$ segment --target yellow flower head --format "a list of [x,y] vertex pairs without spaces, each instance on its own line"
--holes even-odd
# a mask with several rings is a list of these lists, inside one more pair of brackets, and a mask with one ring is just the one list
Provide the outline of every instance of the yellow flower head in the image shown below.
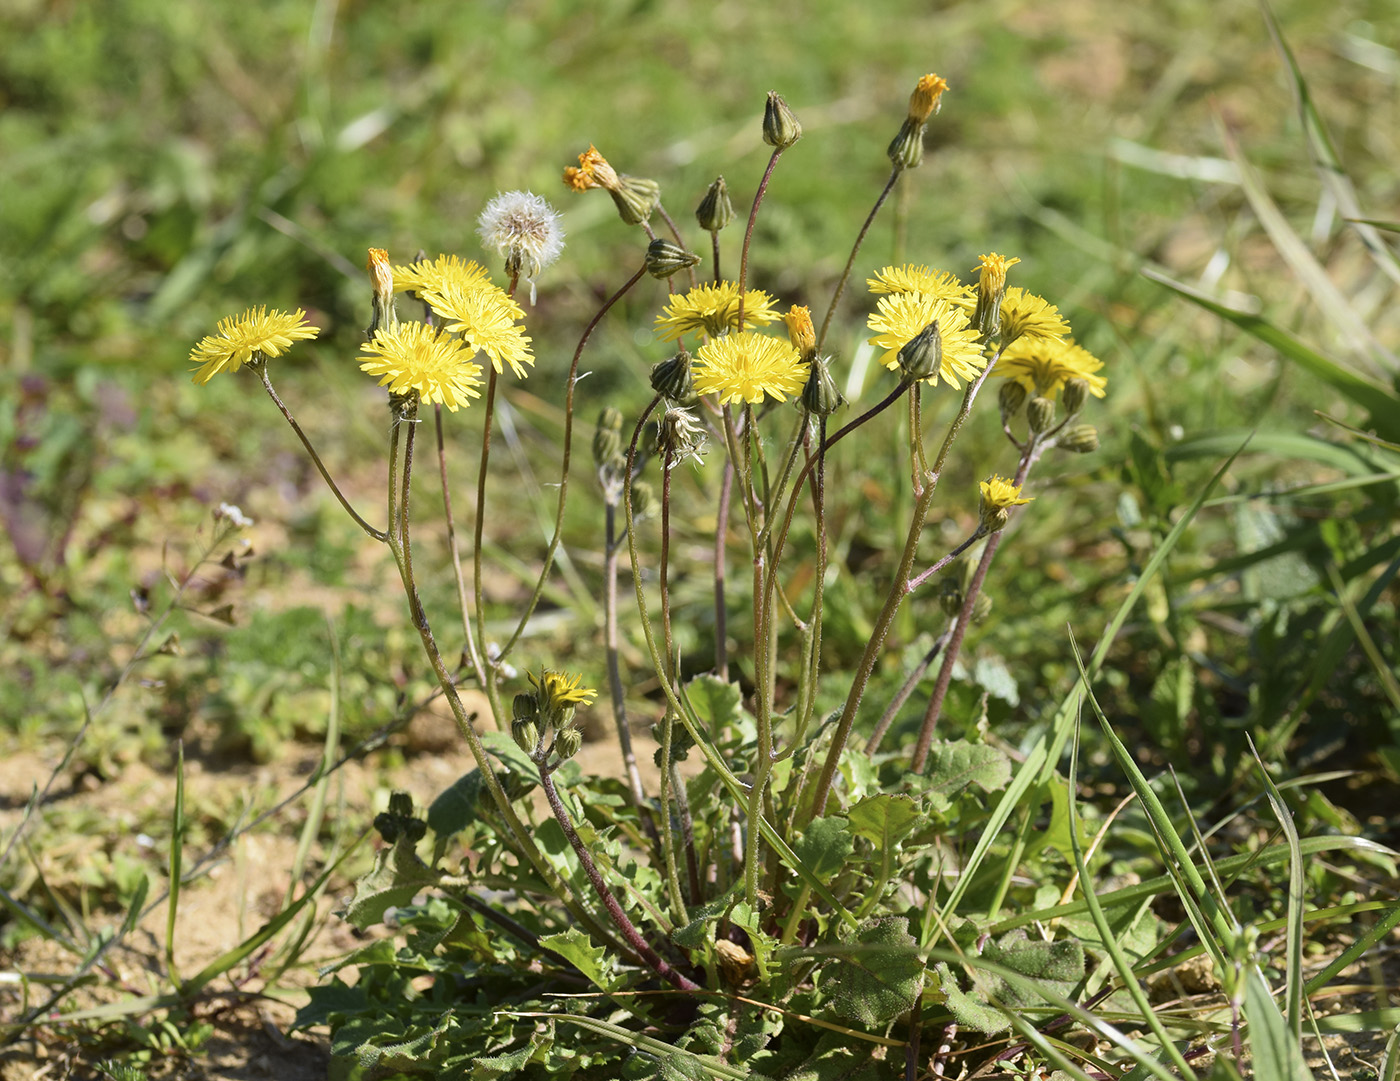
[[315,338],[319,333],[319,329],[306,323],[304,311],[300,309],[291,314],[277,310],[269,311],[263,306],[245,311],[241,316],[225,318],[218,323],[217,334],[204,337],[191,351],[190,359],[197,367],[192,378],[195,383],[205,384],[215,375],[224,370],[233,371],[254,359],[255,353],[261,358],[277,357],[290,348],[295,341]]
[[466,289],[490,282],[490,276],[486,269],[473,261],[463,261],[455,255],[440,255],[435,259],[392,268],[394,288],[399,291],[410,291],[420,296],[429,291],[443,292],[452,287]]
[[980,492],[979,517],[982,528],[988,532],[996,532],[1005,527],[1009,519],[1008,511],[1012,507],[1029,503],[1033,497],[1021,497],[1021,486],[1014,485],[1010,480],[995,475],[980,483]]
[[420,322],[410,322],[391,328],[379,328],[371,341],[362,346],[361,369],[376,378],[394,394],[403,395],[416,390],[422,402],[444,404],[452,413],[479,395],[481,367],[471,360],[472,353],[455,336]]
[[579,167],[567,167],[562,178],[567,186],[575,192],[582,192],[594,187],[602,187],[611,191],[616,189],[619,184],[618,174],[594,146],[590,145],[589,149],[579,155]]
[[777,338],[750,331],[744,331],[711,339],[699,349],[693,371],[695,391],[700,394],[716,394],[721,405],[736,401],[758,404],[768,397],[783,401],[801,391],[806,381],[809,369],[789,343]]
[[450,285],[440,290],[427,290],[421,297],[444,321],[449,332],[460,333],[472,349],[486,353],[498,375],[507,362],[518,379],[527,375],[524,365],[535,363],[529,348],[530,338],[515,321],[524,317],[524,311],[501,289],[488,281],[465,287]]
[[[730,329],[739,329],[739,289],[736,283],[726,281],[716,284],[698,285],[682,295],[672,294],[669,303],[654,323],[663,341],[674,341],[687,334],[700,333],[715,337]],[[761,290],[754,289],[744,292],[743,315],[744,329],[765,325],[780,318],[772,298]]]
[[906,264],[900,267],[888,266],[879,271],[875,277],[867,279],[869,291],[874,294],[918,293],[933,297],[941,298],[971,311],[975,304],[972,287],[963,284],[949,272],[932,270],[925,265]]
[[988,364],[975,329],[970,326],[967,310],[943,298],[910,292],[890,295],[879,299],[876,312],[868,318],[868,327],[877,333],[870,339],[871,344],[885,351],[880,359],[887,368],[899,369],[899,351],[932,323],[938,322],[942,353],[940,370],[925,381],[934,386],[941,379],[955,389],[959,387],[959,379],[971,380]]
[[1019,287],[1007,288],[1002,304],[1000,328],[1001,341],[1005,347],[1022,338],[1034,338],[1058,340],[1070,334],[1070,326],[1057,309],[1042,298],[1030,293]]
[[596,690],[581,686],[581,677],[542,667],[539,677],[530,672],[527,677],[536,689],[537,705],[540,717],[556,726],[567,724],[577,706],[591,704],[597,694]]
[[949,89],[947,82],[940,76],[931,73],[921,76],[909,100],[908,119],[919,124],[926,122],[928,118],[940,108],[940,100],[942,93]]
[[793,305],[790,310],[784,317],[790,342],[801,358],[809,358],[817,349],[816,335],[809,307]]
[[1038,339],[1027,336],[1005,348],[993,374],[1018,381],[1030,394],[1053,399],[1068,380],[1076,377],[1084,379],[1090,393],[1099,398],[1105,397],[1106,378],[1097,374],[1103,367],[1102,362],[1072,340]]

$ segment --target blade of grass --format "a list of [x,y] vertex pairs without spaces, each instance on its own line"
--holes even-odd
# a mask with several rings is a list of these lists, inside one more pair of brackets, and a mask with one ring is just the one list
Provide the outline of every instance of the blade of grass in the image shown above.
[[1335,566],[1329,561],[1325,567],[1336,594],[1337,600],[1363,650],[1375,669],[1379,680],[1393,706],[1400,711],[1400,684],[1390,666],[1380,652],[1364,623],[1354,603],[1347,594],[1345,585],[1341,580]]
[[1249,965],[1245,981],[1245,992],[1242,1010],[1248,1024],[1249,1051],[1252,1057],[1255,1077],[1279,1081],[1313,1081],[1313,1076],[1304,1061],[1302,1047],[1289,1028],[1257,963]]
[[1395,904],[1388,909],[1385,915],[1333,960],[1304,984],[1304,994],[1310,995],[1327,984],[1337,974],[1358,960],[1400,924],[1400,904]]
[[1302,1035],[1302,962],[1304,898],[1304,871],[1299,836],[1291,814],[1279,790],[1271,778],[1250,737],[1245,735],[1262,780],[1267,797],[1284,833],[1290,853],[1285,941],[1287,992],[1287,1020],[1289,1031],[1295,1043],[1300,1043]]
[[183,740],[176,740],[176,784],[172,812],[169,862],[168,866],[169,884],[165,940],[165,958],[167,974],[177,993],[183,989],[175,962],[175,936],[182,881],[183,850],[186,825],[184,806],[184,773]]
[[1377,1081],[1394,1081],[1400,1071],[1400,1023],[1397,1024],[1387,1042],[1378,1075]]
[[1244,330],[1370,413],[1370,420],[1382,437],[1391,440],[1400,440],[1400,404],[1394,392],[1382,384],[1360,376],[1313,349],[1263,317],[1227,305],[1150,267],[1143,267],[1141,274]]

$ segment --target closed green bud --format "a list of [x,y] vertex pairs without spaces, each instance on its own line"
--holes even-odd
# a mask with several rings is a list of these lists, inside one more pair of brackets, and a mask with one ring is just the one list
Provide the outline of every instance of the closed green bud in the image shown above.
[[942,365],[943,353],[942,339],[937,320],[933,320],[900,350],[897,359],[906,383],[929,378],[938,375]]
[[534,755],[538,749],[539,739],[539,730],[537,724],[533,721],[517,717],[511,724],[511,734],[514,741],[521,750],[528,755]]
[[573,758],[581,750],[582,740],[582,734],[577,728],[565,728],[556,735],[553,749],[561,761]]
[[1018,413],[1027,398],[1027,391],[1020,383],[1013,379],[1008,379],[1003,382],[999,392],[999,405],[1003,422]]
[[1094,425],[1084,424],[1070,426],[1058,436],[1058,446],[1068,451],[1076,453],[1090,453],[1099,450],[1099,440],[1097,430]]
[[534,694],[526,692],[516,694],[513,699],[512,706],[513,719],[534,720],[538,718],[539,714],[538,700]]
[[656,497],[653,487],[645,481],[635,481],[631,487],[631,499],[634,519],[648,518],[654,511],[656,504]]
[[786,150],[802,137],[802,127],[792,110],[776,91],[770,91],[767,98],[763,123],[763,138],[766,143],[780,150]]
[[1065,383],[1063,400],[1067,414],[1073,416],[1081,411],[1086,401],[1089,391],[1089,386],[1086,380],[1081,377],[1073,377]]
[[1028,424],[1031,431],[1037,433],[1045,432],[1055,421],[1055,402],[1051,399],[1042,396],[1038,396],[1030,399],[1027,408]]
[[680,271],[698,264],[702,260],[699,255],[688,251],[667,239],[658,237],[649,244],[645,260],[646,268],[649,274],[658,279],[668,279]]
[[843,404],[844,400],[837,387],[829,369],[828,358],[814,355],[811,362],[809,374],[800,397],[801,406],[814,415],[822,417],[828,416]]
[[639,224],[647,220],[655,210],[660,201],[660,185],[654,180],[623,175],[619,175],[617,187],[608,189],[622,219],[626,224],[633,225]]
[[896,168],[905,169],[917,168],[921,163],[923,155],[923,144],[924,124],[911,117],[903,122],[899,132],[887,149],[887,155]]
[[592,445],[592,451],[595,464],[600,468],[621,451],[621,433],[614,429],[600,427],[595,430]]
[[702,228],[712,233],[716,233],[726,227],[734,218],[734,210],[728,194],[726,183],[722,174],[711,184],[696,211],[696,218]]
[[956,616],[961,609],[964,598],[962,588],[956,580],[950,578],[942,581],[939,593],[939,601],[940,607],[945,614],[950,617]]
[[983,622],[991,612],[993,605],[992,598],[984,592],[979,594],[974,601],[971,616],[973,622]]
[[624,417],[620,410],[612,406],[607,406],[599,414],[598,427],[620,432],[624,421]]
[[654,365],[651,371],[650,381],[653,389],[660,395],[671,400],[686,404],[694,400],[692,369],[692,356],[683,348],[679,353]]
[[388,813],[403,818],[412,817],[414,808],[411,793],[397,791],[391,793],[388,803]]
[[1009,511],[1001,506],[985,510],[981,517],[981,524],[984,530],[989,533],[996,533],[1005,528],[1009,521]]

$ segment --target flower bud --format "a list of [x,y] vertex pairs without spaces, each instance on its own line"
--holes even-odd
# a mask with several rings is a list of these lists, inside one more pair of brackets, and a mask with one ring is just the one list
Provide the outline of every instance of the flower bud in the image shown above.
[[1040,395],[1030,399],[1027,408],[1028,424],[1031,432],[1040,433],[1045,431],[1054,423],[1055,415],[1055,401]]
[[1083,377],[1072,377],[1065,383],[1063,400],[1067,413],[1072,416],[1080,412],[1086,402],[1089,391],[1089,384]]
[[923,145],[924,123],[907,118],[902,124],[898,133],[887,148],[887,155],[894,166],[900,169],[916,168],[921,164],[923,156]]
[[992,597],[984,592],[980,592],[973,603],[971,618],[973,622],[982,623],[991,612],[993,605]]
[[1027,392],[1021,384],[1013,379],[1008,379],[1003,382],[999,392],[999,406],[1003,422],[1018,413],[1027,398]]
[[555,739],[553,749],[561,761],[573,758],[581,750],[582,740],[581,732],[575,728],[565,728],[558,733]]
[[614,406],[607,406],[600,413],[598,421],[598,427],[620,432],[624,421],[621,411]]
[[993,252],[981,256],[976,270],[979,274],[977,303],[972,322],[984,341],[996,337],[999,332],[1002,303],[1006,293],[1006,275],[1009,268],[1021,260],[1016,257],[1008,258]]
[[667,279],[682,270],[698,264],[702,259],[699,255],[685,250],[669,240],[659,237],[650,242],[645,259],[645,263],[648,273],[658,279]]
[[660,185],[654,180],[623,175],[619,175],[617,186],[608,189],[623,221],[630,225],[640,224],[649,218],[660,202]]
[[653,487],[645,481],[635,481],[631,487],[631,498],[634,519],[641,519],[651,516],[656,506],[656,497]]
[[979,519],[982,532],[996,533],[1007,526],[1010,508],[1029,503],[1033,497],[1021,497],[1021,486],[995,475],[980,483]]
[[538,726],[534,721],[521,718],[516,718],[511,725],[511,734],[514,741],[520,749],[528,755],[534,755],[538,749],[540,736]]
[[1068,427],[1058,436],[1057,445],[1065,450],[1076,453],[1090,453],[1099,450],[1099,438],[1095,426],[1087,424],[1081,424]]
[[399,325],[394,298],[394,285],[392,269],[386,249],[369,248],[367,266],[372,286],[372,320],[366,331],[366,337],[372,339],[378,330],[393,330]]
[[537,719],[539,714],[538,700],[533,693],[517,693],[512,700],[512,714],[514,719],[533,720]]
[[775,91],[770,91],[767,98],[763,123],[763,140],[779,150],[786,150],[802,137],[801,124],[783,98]]
[[811,361],[818,345],[809,307],[793,305],[784,318],[790,342],[803,361]]
[[654,365],[651,371],[650,381],[653,389],[660,395],[670,400],[686,404],[694,400],[692,369],[692,356],[683,348],[679,353]]
[[981,525],[986,533],[995,533],[1001,531],[1009,523],[1009,511],[1005,508],[989,508],[981,515]]
[[410,793],[399,791],[391,792],[388,803],[388,813],[403,818],[413,817],[413,801]]
[[955,579],[944,579],[940,587],[939,596],[940,607],[944,614],[950,617],[956,616],[961,609],[964,598],[963,590]]
[[828,359],[814,354],[812,358],[808,377],[800,396],[800,401],[803,408],[814,415],[824,417],[830,415],[845,402],[829,370]]
[[934,320],[900,350],[897,359],[905,381],[910,382],[937,376],[941,368],[943,356],[942,339],[937,320]]
[[941,95],[949,88],[947,82],[936,74],[928,73],[919,79],[909,101],[907,119],[922,124],[939,111],[941,104]]
[[600,427],[595,430],[592,445],[592,451],[595,465],[600,468],[621,452],[621,435],[616,429]]
[[696,217],[699,224],[703,229],[712,233],[716,233],[726,227],[733,220],[734,210],[728,194],[726,183],[722,174],[711,184],[696,211]]

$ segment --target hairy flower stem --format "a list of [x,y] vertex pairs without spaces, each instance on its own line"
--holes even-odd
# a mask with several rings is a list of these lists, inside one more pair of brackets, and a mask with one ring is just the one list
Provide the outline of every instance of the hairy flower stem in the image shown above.
[[[668,707],[663,715],[660,770],[661,842],[667,883],[673,911],[680,925],[688,923],[684,898],[679,879],[670,808],[674,762],[672,757],[675,713]],[[663,457],[660,550],[658,571],[666,670],[665,676],[673,691],[677,688],[676,658],[673,637],[669,581],[671,473],[675,458],[669,448]]]
[[486,635],[482,566],[486,495],[486,489],[498,376],[493,366],[487,364],[488,379],[484,407],[483,431],[479,465],[474,522],[473,578],[474,606],[478,640],[486,663],[486,680],[483,689],[487,696],[497,730],[507,730],[509,722],[505,714],[498,686],[498,658],[491,658]]
[[435,430],[440,482],[444,506],[448,545],[453,567],[464,634],[465,649],[464,654],[474,673],[480,687],[484,687],[486,682],[485,668],[476,644],[471,622],[468,588],[459,548],[450,494],[450,487],[447,470],[445,443],[441,404],[434,404]]
[[779,147],[774,150],[755,195],[746,227],[741,253],[740,273],[738,283],[739,298],[737,316],[737,327],[739,331],[743,330],[744,305],[750,247],[758,210],[766,191],[769,181],[784,148]]
[[950,631],[945,630],[911,671],[904,683],[889,704],[874,728],[865,748],[866,754],[873,757],[878,751],[880,744],[901,708],[934,660],[942,650],[948,639]]
[[[437,646],[414,576],[409,529],[410,516],[406,497],[410,487],[415,426],[410,417],[407,424],[395,423],[390,450],[390,504],[396,508],[396,518],[391,521],[388,540],[394,554],[409,605],[411,621],[419,633],[423,648],[451,710],[459,732],[467,743],[493,801],[510,829],[517,851],[526,859],[545,885],[589,931],[620,950],[621,946],[588,911],[544,858],[528,829],[520,819],[501,785],[493,764],[465,709],[452,676]],[[401,488],[397,477],[401,426],[407,428],[403,455]]]
[[734,476],[733,462],[727,460],[724,466],[717,508],[713,564],[715,624],[715,672],[721,680],[728,682],[726,587],[726,555],[729,512]]
[[[911,769],[916,772],[922,771],[926,763],[933,736],[952,677],[952,670],[971,619],[972,611],[1005,530],[991,534],[967,589],[962,606],[952,627],[947,647],[931,699],[927,708],[911,763]],[[1030,469],[1042,452],[1046,444],[1032,434],[1022,455],[1012,484],[1018,488],[1023,485]]]
[[298,437],[323,479],[348,515],[372,539],[383,542],[388,540],[387,532],[374,528],[352,507],[347,498],[335,482],[305,433],[273,387],[267,372],[267,363],[265,359],[249,363],[259,375],[266,392],[282,414],[284,418]]
[[717,286],[722,281],[720,255],[720,245],[717,232],[711,233],[712,241],[712,250],[713,280]]
[[648,967],[679,990],[686,992],[701,991],[701,987],[674,968],[652,949],[629,918],[607,885],[586,847],[578,835],[554,784],[551,771],[541,763],[539,773],[543,790],[554,815],[575,853],[596,894],[626,942]]
[[[688,251],[690,250],[684,240],[676,223],[665,209],[663,205],[659,200],[656,206],[656,212],[663,220],[676,243],[681,249]],[[698,284],[694,266],[693,265],[685,268],[689,285],[692,289]]]
[[950,424],[932,470],[924,476],[922,486],[917,495],[900,564],[858,668],[811,799],[805,802],[799,797],[799,824],[804,825],[823,812],[833,779],[853,725],[857,711],[881,649],[907,592],[907,587],[925,519],[949,452],[966,419],[981,388],[993,369],[993,361],[967,386],[959,411]]
[[605,552],[604,575],[605,647],[607,657],[610,694],[620,749],[627,774],[630,794],[648,832],[655,836],[655,825],[651,817],[631,737],[630,728],[626,713],[624,691],[621,675],[617,613],[617,574],[620,543],[616,536],[616,504],[609,499],[605,509]]
[[857,255],[879,211],[891,192],[903,170],[902,165],[896,165],[893,169],[891,175],[864,222],[854,243],[846,265],[835,289],[817,340],[817,352],[822,350],[831,323],[847,284]]
[[[574,399],[581,355],[594,330],[606,314],[647,273],[644,265],[631,278],[606,300],[585,328],[575,349],[566,381],[565,412],[562,459],[555,520],[551,536],[536,583],[513,633],[502,648],[496,660],[497,664],[508,655],[523,633],[541,598],[550,573],[561,536],[569,485],[574,414]],[[478,552],[480,548],[480,535],[478,531]]]

